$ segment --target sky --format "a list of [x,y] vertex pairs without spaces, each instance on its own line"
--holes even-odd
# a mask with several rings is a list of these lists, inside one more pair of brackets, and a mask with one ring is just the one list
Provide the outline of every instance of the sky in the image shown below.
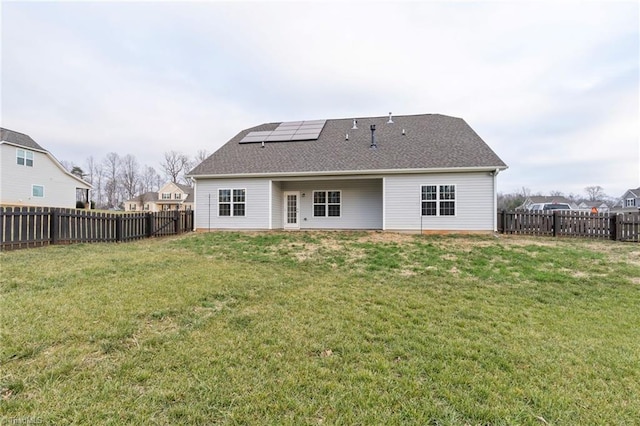
[[110,152],[135,155],[139,163],[159,168],[163,153],[172,150],[195,156],[200,149],[212,153],[241,130],[268,122],[434,113],[463,118],[510,167],[498,177],[499,192],[529,191],[544,194],[554,191],[584,196],[586,186],[600,185],[609,196],[620,197],[627,189],[640,187],[640,13],[638,1],[540,1],[372,2],[368,1],[284,2],[179,2],[5,2],[1,2],[1,60],[0,115],[2,127],[26,133],[60,160],[84,167],[89,156],[99,161]]

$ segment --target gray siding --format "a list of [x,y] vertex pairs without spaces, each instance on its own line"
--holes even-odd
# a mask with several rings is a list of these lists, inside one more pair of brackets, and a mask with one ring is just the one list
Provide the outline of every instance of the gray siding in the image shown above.
[[[434,230],[447,231],[493,231],[495,222],[494,199],[494,177],[487,172],[475,173],[448,173],[386,176],[385,181],[385,230],[406,231]],[[421,185],[452,185],[456,185],[456,216],[421,216]]]
[[[16,161],[16,147],[3,143],[0,147],[0,202],[4,204],[71,208],[75,208],[76,202],[76,188],[88,188],[87,184],[83,184],[66,173],[47,154],[33,151],[34,157],[33,167],[18,165]],[[32,188],[34,184],[44,186],[44,197],[32,197]]]
[[[196,180],[195,223],[197,229],[208,229],[210,224],[211,229],[269,229],[269,204],[270,179],[249,178],[247,179],[200,179]],[[218,189],[246,189],[245,216],[235,217],[218,216]],[[211,195],[211,202],[209,206],[209,195]]]
[[[282,191],[299,191],[306,196],[300,198],[300,229],[382,229],[382,179],[377,179],[325,180],[303,181],[288,181],[282,182]],[[341,190],[341,217],[313,217],[313,190]],[[282,218],[277,228],[282,228]]]

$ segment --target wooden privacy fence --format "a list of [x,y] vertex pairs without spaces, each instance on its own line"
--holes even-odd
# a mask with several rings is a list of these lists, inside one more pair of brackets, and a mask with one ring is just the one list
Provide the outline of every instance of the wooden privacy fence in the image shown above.
[[640,242],[640,213],[633,213],[617,214],[613,213],[595,214],[588,212],[564,211],[559,210],[547,213],[520,211],[503,211],[498,211],[497,223],[498,232],[508,234],[575,237],[605,239],[621,241]]
[[193,211],[175,211],[127,213],[119,214],[94,212],[85,210],[31,207],[0,207],[0,250],[42,246],[46,245],[97,242],[123,242],[158,236],[175,235],[193,230]]

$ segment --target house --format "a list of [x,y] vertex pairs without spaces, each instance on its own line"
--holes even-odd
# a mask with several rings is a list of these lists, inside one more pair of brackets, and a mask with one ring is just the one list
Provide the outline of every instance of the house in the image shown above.
[[435,231],[493,232],[496,225],[496,189],[498,173],[508,167],[463,119],[435,114],[393,116],[351,119],[334,119],[263,124],[240,132],[188,174],[195,182],[195,226],[196,230],[213,229],[267,230],[272,229],[361,229],[420,232]]
[[571,209],[578,209],[578,205],[571,200],[563,196],[528,196],[525,200],[521,206],[520,206],[515,210],[531,210],[534,205],[557,204],[568,204]]
[[619,201],[616,205],[613,210],[617,212],[640,212],[640,187],[634,189],[630,189],[625,192],[622,196]]
[[153,212],[157,211],[176,210],[193,210],[193,189],[187,185],[178,184],[173,182],[167,183],[156,192],[147,192],[139,195],[129,200],[124,203],[125,211],[149,211]]
[[591,212],[598,213],[609,213],[609,206],[605,203],[601,201],[583,201],[578,204],[578,209]]
[[55,157],[26,134],[3,128],[0,129],[0,204],[15,206],[39,206],[69,208],[75,208],[78,201],[87,204],[92,185],[67,171]]

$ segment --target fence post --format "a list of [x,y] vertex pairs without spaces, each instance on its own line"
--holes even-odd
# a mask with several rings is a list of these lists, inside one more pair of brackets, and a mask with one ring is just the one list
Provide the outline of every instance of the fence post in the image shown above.
[[59,226],[58,221],[59,223],[58,211],[52,208],[49,213],[50,217],[50,227],[49,229],[50,235],[49,237],[51,245],[55,245],[59,238]]
[[146,213],[146,234],[148,238],[152,238],[154,230],[153,229],[154,222],[153,215],[151,212],[147,212],[149,213]]
[[610,217],[610,239],[614,241],[618,239],[618,219],[618,215],[614,213]]
[[116,215],[116,240],[117,242],[121,242],[123,237],[122,215]]
[[502,209],[501,225],[502,229],[502,233],[505,234],[507,233],[507,211],[504,209]]
[[179,235],[180,233],[180,211],[178,210],[176,210],[174,214],[174,227],[175,235]]
[[552,216],[552,221],[553,237],[557,237],[560,231],[560,226],[559,213],[561,213],[557,210],[554,210]]

